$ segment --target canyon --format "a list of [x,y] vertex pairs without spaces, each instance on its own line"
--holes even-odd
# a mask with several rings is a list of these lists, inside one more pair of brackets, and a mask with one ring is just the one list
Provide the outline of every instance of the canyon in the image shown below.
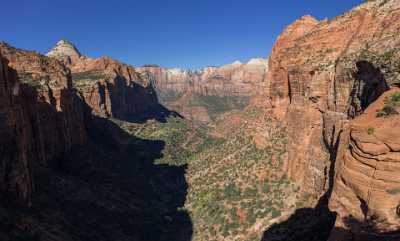
[[168,69],[154,65],[134,67],[108,57],[92,58],[85,56],[69,41],[62,40],[45,56],[35,52],[18,49],[4,43],[0,43],[0,240],[20,240],[183,240],[309,240],[329,241],[400,240],[400,2],[396,0],[376,0],[366,2],[340,16],[320,21],[307,15],[290,24],[278,37],[268,58],[255,58],[244,64],[237,62],[219,67],[207,67],[201,70]]
[[135,69],[148,78],[153,84],[159,97],[161,103],[169,108],[177,111],[186,118],[192,120],[193,122],[210,123],[219,115],[224,112],[243,109],[248,104],[251,97],[262,93],[266,72],[267,74],[268,63],[267,59],[259,58],[254,58],[243,64],[238,61],[219,67],[209,67],[199,70],[184,70],[175,68],[171,69],[160,67],[156,65],[147,65]]

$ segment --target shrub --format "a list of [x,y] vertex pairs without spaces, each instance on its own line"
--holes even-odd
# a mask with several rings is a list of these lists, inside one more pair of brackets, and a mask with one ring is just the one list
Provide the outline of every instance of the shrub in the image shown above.
[[224,194],[227,199],[235,199],[239,197],[240,195],[240,190],[238,190],[238,189],[234,183],[230,183],[230,184],[226,186],[224,190]]
[[374,128],[368,128],[368,135],[373,135],[375,130]]
[[189,107],[201,106],[206,108],[207,111],[211,118],[214,119],[220,114],[226,112],[234,110],[240,110],[245,108],[249,104],[250,97],[228,96],[223,96],[203,95],[196,95],[191,99],[189,101]]
[[273,209],[271,213],[272,218],[275,218],[281,216],[281,211],[279,210]]
[[106,75],[104,73],[96,71],[85,71],[87,72],[74,73],[71,75],[73,80],[76,81],[93,80],[98,80],[105,79],[106,77]]
[[23,73],[19,73],[19,79],[21,83],[26,84],[30,86],[35,88],[39,88],[40,86],[40,78],[35,77],[31,74],[33,73],[24,72]]
[[392,189],[386,191],[390,194],[393,195],[395,195],[400,194],[400,188],[395,188],[397,189]]
[[263,192],[265,193],[269,193],[270,191],[270,186],[268,182],[265,182],[263,186]]
[[389,51],[387,52],[382,55],[383,59],[389,61],[387,60],[391,60],[394,56],[394,51]]
[[377,117],[386,117],[392,115],[399,114],[397,110],[395,109],[399,106],[400,102],[400,92],[398,92],[386,98],[384,107],[377,112]]

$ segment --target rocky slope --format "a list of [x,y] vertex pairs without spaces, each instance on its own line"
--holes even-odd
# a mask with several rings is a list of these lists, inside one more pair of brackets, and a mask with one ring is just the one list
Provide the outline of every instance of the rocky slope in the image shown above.
[[0,188],[3,194],[0,196],[9,200],[18,200],[21,204],[29,206],[31,202],[31,195],[34,181],[32,175],[33,165],[44,165],[68,151],[72,146],[85,144],[87,140],[85,121],[85,114],[86,108],[72,86],[69,70],[57,61],[32,52],[28,52],[16,49],[2,42],[0,46],[1,58],[1,69],[0,73],[1,95],[1,169]]
[[207,67],[199,71],[184,70],[178,69],[168,69],[156,66],[145,66],[136,69],[141,73],[147,73],[153,81],[160,92],[190,93],[194,93],[202,95],[233,96],[251,96],[256,94],[260,91],[267,69],[267,59],[258,58],[256,59],[251,59],[248,63],[244,64],[238,61],[219,67]]
[[[383,1],[378,0],[367,2],[349,12],[330,20],[319,21],[309,16],[305,16],[286,28],[277,40],[269,59],[269,70],[264,82],[266,83],[267,108],[272,108],[275,116],[286,124],[288,135],[288,160],[285,165],[288,176],[293,180],[301,184],[303,191],[316,196],[326,193],[324,198],[329,197],[332,189],[334,168],[338,147],[347,138],[346,123],[356,117],[363,114],[370,104],[389,89],[399,85],[399,60],[400,2],[395,0]],[[369,172],[362,168],[356,172],[348,171],[338,176],[346,176],[343,181],[357,179],[359,172]],[[363,195],[354,185],[347,183],[352,188],[342,189],[348,196]],[[339,219],[352,214],[350,210],[353,205],[344,200],[341,204],[348,205],[349,213],[345,214],[347,208],[342,208],[339,214]],[[369,229],[372,232],[388,231],[377,224],[376,230]],[[384,212],[392,212],[393,207],[386,206]],[[397,220],[390,216],[389,221],[399,224]],[[373,211],[375,203],[367,203],[367,209],[370,204]],[[390,189],[390,185],[383,185],[385,189]],[[363,222],[359,214],[356,219]],[[349,163],[354,169],[358,166]],[[389,137],[394,141],[396,136]],[[339,167],[338,172],[345,170]]]

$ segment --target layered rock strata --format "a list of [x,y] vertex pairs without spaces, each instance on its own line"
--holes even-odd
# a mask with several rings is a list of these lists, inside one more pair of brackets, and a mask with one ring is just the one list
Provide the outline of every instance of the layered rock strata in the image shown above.
[[155,84],[158,90],[162,92],[191,93],[206,95],[229,96],[252,96],[260,93],[262,89],[264,79],[267,69],[267,59],[257,58],[255,59],[251,59],[248,63],[244,64],[238,61],[221,67],[207,67],[198,71],[175,69],[169,69],[151,65],[137,68],[137,71],[143,74],[148,74]]
[[[304,192],[319,196],[325,193],[325,197],[329,197],[334,187],[331,203],[331,209],[338,212],[337,228],[345,228],[352,233],[359,233],[352,238],[362,238],[360,226],[373,217],[374,225],[366,227],[364,231],[377,234],[390,232],[398,229],[399,221],[396,210],[397,195],[391,196],[385,192],[397,187],[396,160],[397,125],[395,121],[387,119],[374,120],[368,124],[378,126],[387,125],[377,130],[377,136],[369,136],[366,126],[360,127],[354,123],[347,129],[349,122],[353,119],[367,114],[369,106],[376,101],[383,93],[400,85],[400,53],[399,49],[400,15],[400,2],[395,0],[378,0],[367,2],[342,15],[330,20],[319,21],[310,16],[303,17],[292,24],[279,36],[269,58],[269,69],[264,81],[267,103],[267,108],[272,108],[274,115],[286,124],[288,133],[288,157],[285,168],[290,178],[300,183]],[[357,221],[355,225],[345,226],[345,217],[352,217]],[[338,166],[333,170],[338,152],[340,156],[347,155],[338,159]],[[333,183],[333,175],[336,171],[336,179]],[[337,149],[343,145],[342,150]]]
[[13,202],[17,201],[24,205],[30,205],[31,194],[33,189],[32,169],[34,165],[47,165],[49,161],[53,160],[69,150],[72,146],[85,144],[87,140],[85,121],[85,106],[72,86],[69,70],[57,61],[32,52],[19,50],[2,43],[0,47],[1,54],[0,61],[0,85],[1,89],[0,102],[0,139],[0,187],[2,199],[6,199]]
[[287,166],[287,171],[292,179],[302,183],[305,191],[312,193],[321,193],[328,188],[328,175],[331,164],[330,160],[334,160],[342,129],[342,122],[359,115],[390,86],[396,85],[398,69],[398,50],[400,22],[400,3],[396,1],[371,1],[356,8],[349,12],[331,20],[318,21],[310,16],[305,16],[286,28],[284,32],[278,38],[269,58],[269,71],[265,78],[266,88],[266,93],[276,116],[287,123],[289,136],[289,156]]
[[368,107],[364,114],[352,121],[346,128],[341,142],[337,159],[336,172],[333,194],[330,201],[330,209],[338,213],[335,228],[332,232],[331,240],[353,240],[354,236],[369,237],[368,240],[380,240],[391,236],[400,238],[398,233],[389,234],[400,229],[400,124],[400,114],[383,117],[377,117],[377,112],[383,108],[385,100],[394,94],[400,95],[400,88],[393,88]]
[[[144,76],[143,78],[132,66],[120,62],[105,56],[95,59],[79,55],[79,56],[68,50],[72,49],[76,49],[71,43],[72,47],[67,49],[58,47],[60,42],[47,54],[56,58],[64,63],[72,71],[72,81],[82,96],[84,100],[92,109],[95,114],[123,119],[129,119],[143,117],[151,112],[158,111],[161,107],[159,106],[156,93],[150,80]],[[70,57],[66,62],[65,56]]]

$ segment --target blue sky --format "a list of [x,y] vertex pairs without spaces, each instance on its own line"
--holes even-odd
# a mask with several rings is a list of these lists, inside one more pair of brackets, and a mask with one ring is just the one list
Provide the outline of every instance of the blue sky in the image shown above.
[[64,38],[74,43],[82,54],[93,57],[107,55],[135,66],[146,64],[158,64],[166,67],[199,68],[210,65],[222,65],[236,60],[245,61],[252,57],[266,57],[280,32],[289,24],[303,15],[309,14],[319,19],[330,18],[340,14],[365,1],[362,0],[342,0],[332,1],[310,0],[282,0],[276,1],[258,0],[104,0],[13,0],[2,2],[2,25],[0,29],[0,39],[20,48],[46,53],[59,39]]

